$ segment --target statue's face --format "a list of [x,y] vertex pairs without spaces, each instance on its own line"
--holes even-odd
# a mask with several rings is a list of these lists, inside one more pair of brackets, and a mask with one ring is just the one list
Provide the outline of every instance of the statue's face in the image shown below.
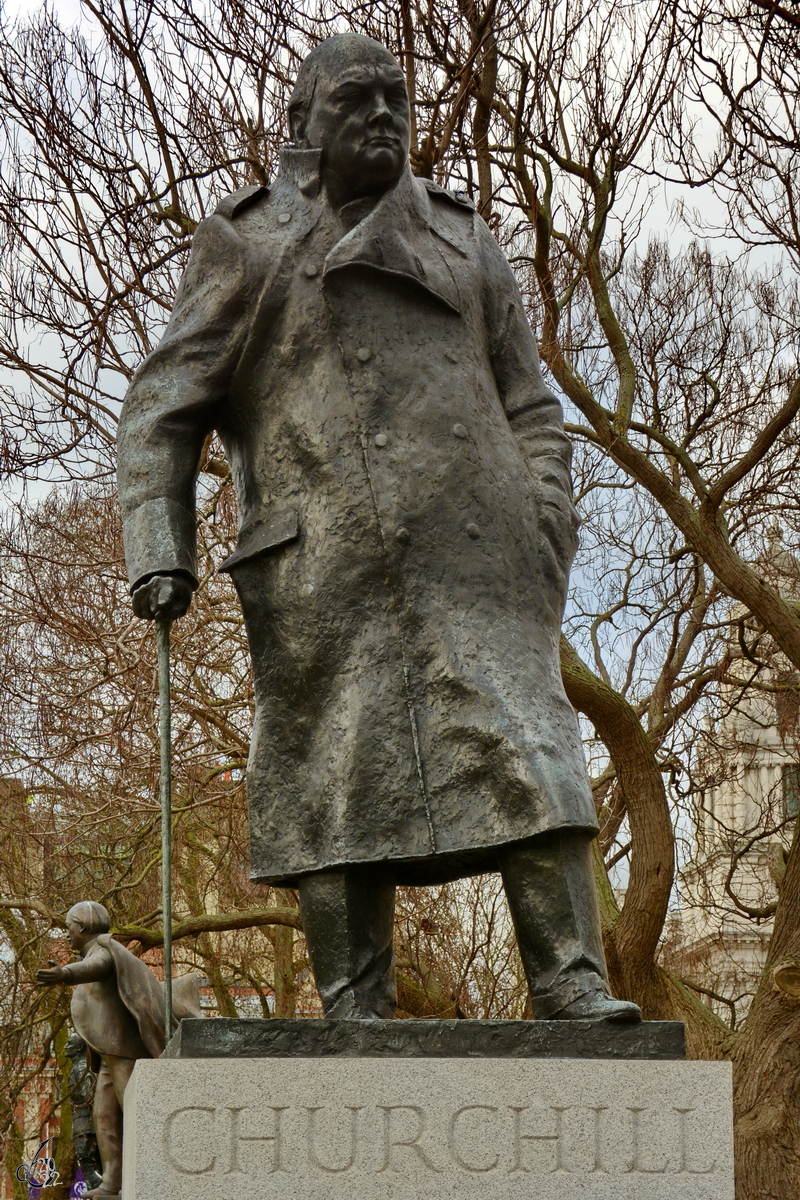
[[71,946],[74,950],[81,950],[91,939],[91,935],[87,933],[83,925],[74,918],[70,918],[66,924],[67,935]]
[[408,158],[410,138],[410,113],[405,81],[399,66],[388,56],[375,56],[348,63],[320,77],[305,126],[303,140],[307,146],[322,148],[324,166],[337,174],[355,197],[386,188],[398,179]]

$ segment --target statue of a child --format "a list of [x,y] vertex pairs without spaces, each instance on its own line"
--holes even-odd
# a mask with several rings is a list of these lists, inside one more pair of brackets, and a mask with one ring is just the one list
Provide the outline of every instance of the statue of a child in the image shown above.
[[[165,1048],[165,1008],[163,986],[146,964],[111,937],[109,910],[95,901],[76,903],[66,915],[67,934],[72,948],[81,954],[80,960],[64,966],[51,966],[37,971],[36,982],[44,987],[65,983],[75,986],[71,1003],[72,1022],[90,1050],[90,1067],[97,1073],[93,1117],[103,1169],[101,1183],[86,1196],[109,1199],[119,1197],[122,1179],[122,1132],[124,1093],[137,1059],[158,1057]],[[174,983],[174,1024],[186,1016],[200,1017],[199,976],[192,975]]]

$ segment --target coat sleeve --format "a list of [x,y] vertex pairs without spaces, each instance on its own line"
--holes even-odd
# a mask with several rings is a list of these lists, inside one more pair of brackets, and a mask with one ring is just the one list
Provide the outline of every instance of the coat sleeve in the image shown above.
[[72,985],[100,981],[113,973],[113,963],[111,954],[107,949],[98,948],[81,960],[66,965],[63,969],[66,983]]
[[485,223],[476,216],[483,260],[485,307],[489,335],[492,366],[502,404],[523,456],[534,479],[546,530],[560,558],[573,559],[577,543],[577,531],[580,521],[572,501],[571,462],[571,444],[564,430],[561,405],[543,381],[535,338],[527,319],[519,290],[511,268]]
[[118,484],[122,513],[126,560],[131,589],[156,573],[187,572],[197,583],[195,511],[195,483],[204,440],[215,425],[244,341],[249,297],[246,245],[230,220],[216,214],[198,225],[187,267],[179,285],[170,321],[161,342],[137,370],[124,401],[118,432]]

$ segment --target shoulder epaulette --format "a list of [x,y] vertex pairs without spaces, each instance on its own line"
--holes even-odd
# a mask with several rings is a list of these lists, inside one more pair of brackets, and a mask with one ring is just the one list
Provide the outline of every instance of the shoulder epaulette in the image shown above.
[[221,215],[229,219],[234,219],[261,198],[269,194],[270,188],[262,185],[249,185],[225,197],[219,204],[215,210],[215,214]]
[[430,193],[459,207],[471,211],[475,211],[475,204],[466,192],[462,191],[452,192],[442,187],[431,180],[423,177],[421,181]]

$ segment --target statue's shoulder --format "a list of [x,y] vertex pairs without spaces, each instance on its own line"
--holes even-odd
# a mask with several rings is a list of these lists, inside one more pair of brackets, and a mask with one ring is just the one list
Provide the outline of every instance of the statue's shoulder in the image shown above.
[[110,944],[113,940],[111,933],[102,933],[97,935],[93,944],[89,949],[87,957],[93,955],[98,955],[104,951],[108,952],[110,949]]
[[118,967],[121,964],[129,965],[132,961],[137,967],[141,965],[149,971],[148,967],[124,945],[116,940],[111,933],[106,933],[98,936],[96,945],[111,953],[111,955]]
[[215,215],[220,215],[230,220],[234,220],[259,202],[267,198],[270,193],[270,188],[263,185],[248,185],[225,197],[217,206],[215,210]]
[[463,211],[474,212],[476,206],[466,191],[452,191],[442,187],[430,179],[423,177],[419,180],[433,199],[455,207]]
[[114,958],[118,951],[127,952],[126,948],[114,939],[111,933],[109,932],[98,935],[90,953],[99,954],[104,952]]

